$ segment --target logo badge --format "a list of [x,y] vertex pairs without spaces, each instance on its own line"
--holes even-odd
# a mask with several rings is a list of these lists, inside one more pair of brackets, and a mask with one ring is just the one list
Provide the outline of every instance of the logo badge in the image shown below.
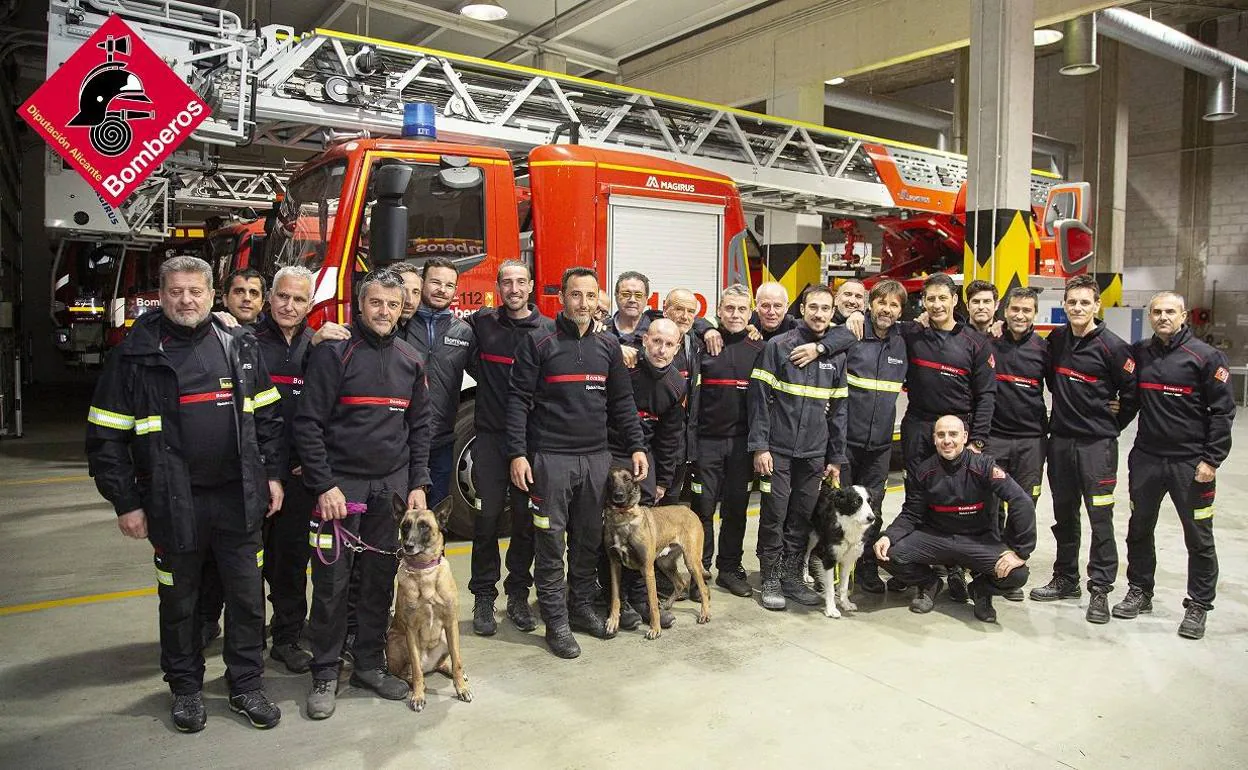
[[1230,373],[1226,367],[1220,367],[1215,371],[1214,377],[1221,382],[1226,383],[1230,377]]
[[208,117],[210,110],[194,91],[119,17],[112,16],[52,74],[19,110],[21,117],[112,206],[119,206]]
[[992,471],[992,478],[998,480],[1005,479],[1007,474],[998,466],[994,465]]
[[1123,369],[1128,373],[1134,373],[1136,366],[1134,360],[1131,358],[1127,358],[1123,365]]

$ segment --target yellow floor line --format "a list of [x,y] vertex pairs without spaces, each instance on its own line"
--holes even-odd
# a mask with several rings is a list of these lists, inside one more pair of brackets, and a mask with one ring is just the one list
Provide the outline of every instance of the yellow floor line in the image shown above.
[[[0,617],[70,606],[76,606],[131,598],[155,595],[156,587],[148,587],[121,591],[87,595],[5,606],[0,606]],[[445,552],[447,556],[457,556],[471,553],[471,543],[449,547]],[[759,511],[758,506],[751,506],[747,511],[747,516],[757,516]],[[500,541],[500,551],[505,551],[510,543],[506,538]],[[902,490],[902,485],[886,488],[886,493]]]
[[39,485],[65,483],[76,483],[88,481],[92,478],[88,475],[66,475],[64,476],[58,476],[27,479],[8,480],[0,481],[0,487],[14,486]]

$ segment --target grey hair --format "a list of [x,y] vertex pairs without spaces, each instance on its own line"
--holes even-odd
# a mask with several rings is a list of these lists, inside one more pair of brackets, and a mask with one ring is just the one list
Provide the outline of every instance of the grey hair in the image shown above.
[[723,290],[721,294],[721,299],[728,296],[741,297],[749,301],[751,298],[748,288],[744,285],[739,283],[734,283]]
[[288,265],[279,269],[274,276],[270,291],[270,295],[275,290],[279,282],[285,278],[292,278],[307,282],[309,295],[312,293],[314,286],[314,277],[312,272],[307,268],[301,265]]
[[179,255],[171,258],[162,263],[159,270],[159,276],[160,288],[165,288],[167,282],[166,277],[173,273],[197,273],[202,275],[206,280],[209,289],[213,289],[213,278],[211,266],[204,260],[198,257],[187,255]]
[[405,286],[400,275],[392,270],[383,268],[369,272],[361,281],[358,286],[359,296],[361,300],[369,286],[376,285],[389,289],[396,289],[403,291]]
[[1186,305],[1186,301],[1183,295],[1173,290],[1162,290],[1154,294],[1150,299],[1148,305],[1150,309],[1157,300],[1165,298],[1170,298],[1178,300],[1184,312],[1187,310]]
[[789,302],[789,295],[787,289],[781,284],[778,282],[772,281],[760,284],[756,290],[755,297],[756,303],[759,292],[765,289],[779,289],[784,297],[784,302],[787,306]]

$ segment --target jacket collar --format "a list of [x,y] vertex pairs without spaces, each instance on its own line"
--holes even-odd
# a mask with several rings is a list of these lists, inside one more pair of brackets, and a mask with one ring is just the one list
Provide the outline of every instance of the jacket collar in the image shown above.
[[744,329],[742,331],[734,333],[728,331],[721,326],[716,326],[717,329],[721,335],[725,345],[736,343],[748,337],[748,331]]
[[822,339],[823,335],[827,333],[827,331],[821,334],[817,334],[803,321],[797,323],[795,327],[799,332],[802,338],[808,342],[816,342]]
[[1008,345],[1021,346],[1030,341],[1035,334],[1035,328],[1033,324],[1021,338],[1015,339],[1013,334],[1006,326],[1000,339],[1007,341]]
[[[285,340],[285,336],[284,332],[271,315],[266,313],[260,317],[256,325],[258,331],[262,329],[268,329],[280,339]],[[297,342],[299,338],[307,327],[306,317],[297,327],[291,339],[291,344]]]
[[1189,326],[1185,324],[1174,334],[1173,334],[1168,342],[1164,341],[1154,333],[1152,339],[1152,345],[1163,351],[1168,351],[1180,345],[1187,343],[1192,338],[1192,332]]
[[372,347],[377,348],[387,347],[391,345],[396,336],[394,331],[384,337],[379,335],[365,324],[358,315],[352,321],[353,334],[364,340],[368,344]]
[[544,318],[535,304],[530,302],[527,306],[530,312],[528,316],[520,319],[515,319],[508,315],[505,307],[499,307],[497,310],[499,321],[505,325],[516,327],[531,327],[535,328],[540,325]]
[[962,452],[952,460],[946,460],[938,454],[936,456],[940,464],[945,471],[949,473],[953,473],[958,471],[965,467],[967,463],[967,454],[971,451],[965,447]]
[[570,336],[579,339],[585,337],[593,336],[593,324],[591,323],[587,328],[583,336],[576,323],[566,317],[565,313],[561,312],[556,315],[556,324],[559,329]]

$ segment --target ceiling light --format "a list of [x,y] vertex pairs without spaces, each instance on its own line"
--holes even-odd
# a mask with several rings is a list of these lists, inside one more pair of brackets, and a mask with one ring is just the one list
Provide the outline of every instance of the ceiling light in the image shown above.
[[1058,42],[1062,40],[1064,36],[1062,31],[1056,29],[1044,28],[1038,28],[1033,31],[1033,42],[1035,47],[1050,45]]
[[491,22],[499,21],[506,18],[508,14],[507,10],[493,0],[474,0],[461,7],[460,14],[477,20]]
[[846,78],[838,76],[824,82],[832,86],[840,85],[846,82]]

